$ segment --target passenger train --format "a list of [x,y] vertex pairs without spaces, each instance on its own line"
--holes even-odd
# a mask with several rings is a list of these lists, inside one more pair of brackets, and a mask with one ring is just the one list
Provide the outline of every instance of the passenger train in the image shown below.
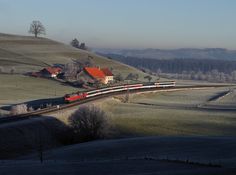
[[89,91],[85,92],[79,92],[70,94],[66,94],[64,97],[64,101],[67,103],[75,102],[76,101],[91,97],[99,96],[99,95],[112,93],[117,92],[125,91],[130,90],[147,89],[156,88],[160,88],[175,87],[176,84],[175,81],[167,81],[165,82],[146,83],[129,84],[103,88]]

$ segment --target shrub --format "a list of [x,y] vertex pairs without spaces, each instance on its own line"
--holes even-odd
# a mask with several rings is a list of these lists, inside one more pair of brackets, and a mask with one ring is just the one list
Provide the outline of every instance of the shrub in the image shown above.
[[28,108],[29,113],[30,112],[33,112],[34,110],[34,108],[32,106]]
[[146,79],[150,82],[152,79],[152,77],[148,75],[143,78]]
[[108,136],[111,126],[107,115],[104,111],[97,107],[93,105],[88,105],[90,106],[82,106],[69,117],[68,122],[70,126],[73,130],[75,135],[75,141],[78,142],[89,141],[98,139],[102,139]]
[[51,103],[47,103],[46,106],[46,108],[48,108],[52,107],[52,104]]
[[124,81],[124,78],[123,77],[120,73],[114,76],[114,80],[118,81],[119,82]]
[[27,105],[25,104],[20,104],[18,105],[12,106],[10,111],[11,115],[15,115],[27,113],[28,111]]
[[129,92],[127,92],[124,97],[124,101],[122,102],[127,103],[129,102]]

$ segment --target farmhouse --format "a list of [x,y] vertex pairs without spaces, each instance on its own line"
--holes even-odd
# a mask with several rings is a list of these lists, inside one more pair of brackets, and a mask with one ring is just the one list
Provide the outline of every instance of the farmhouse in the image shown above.
[[84,70],[88,75],[94,79],[99,81],[104,84],[108,84],[109,82],[113,81],[113,75],[111,71],[107,68],[99,69],[101,68],[93,67],[85,67]]
[[54,78],[60,73],[61,73],[62,69],[58,67],[49,67],[42,69],[40,72],[41,76],[43,77],[47,77]]
[[109,82],[113,81],[113,78],[114,76],[111,71],[107,68],[103,68],[101,69],[105,75],[105,82]]

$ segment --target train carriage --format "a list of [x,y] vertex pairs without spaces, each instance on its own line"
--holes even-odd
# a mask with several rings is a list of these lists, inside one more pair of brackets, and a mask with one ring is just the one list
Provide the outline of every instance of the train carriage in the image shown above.
[[68,94],[64,96],[64,100],[67,104],[68,103],[80,100],[91,97],[99,96],[100,95],[112,93],[124,91],[131,90],[145,89],[156,88],[165,88],[172,87],[176,86],[175,81],[167,81],[169,82],[164,82],[146,83],[142,83],[132,84],[122,85],[110,87],[93,90],[85,92],[79,92],[71,94]]

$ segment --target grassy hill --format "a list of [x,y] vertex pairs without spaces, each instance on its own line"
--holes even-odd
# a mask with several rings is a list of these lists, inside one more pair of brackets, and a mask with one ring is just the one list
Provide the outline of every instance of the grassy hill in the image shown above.
[[88,57],[92,58],[95,64],[102,67],[111,67],[114,69],[114,73],[122,72],[125,75],[131,72],[141,74],[143,73],[131,67],[106,58],[87,51],[76,49],[68,45],[63,44],[46,38],[37,38],[25,36],[21,36],[4,34],[0,34],[0,66],[4,67],[4,69],[8,70],[15,66],[16,72],[23,73],[29,71],[35,70],[39,70],[44,67],[55,64],[64,64],[69,62],[73,59],[77,59],[82,60],[88,59]]
[[27,36],[23,36],[3,34],[0,33],[0,64],[1,72],[9,73],[12,68],[16,74],[12,75],[0,74],[0,89],[2,93],[0,95],[0,105],[16,103],[33,99],[46,98],[64,95],[66,93],[70,93],[77,90],[74,88],[68,87],[54,81],[23,76],[21,74],[28,72],[41,70],[41,69],[50,65],[59,64],[65,64],[70,62],[75,59],[82,60],[87,60],[89,56],[97,66],[113,68],[113,73],[116,74],[120,73],[126,76],[130,73],[138,73],[141,80],[145,75],[144,73],[132,67],[95,54],[90,52],[77,49],[65,44],[45,38],[36,38]]

